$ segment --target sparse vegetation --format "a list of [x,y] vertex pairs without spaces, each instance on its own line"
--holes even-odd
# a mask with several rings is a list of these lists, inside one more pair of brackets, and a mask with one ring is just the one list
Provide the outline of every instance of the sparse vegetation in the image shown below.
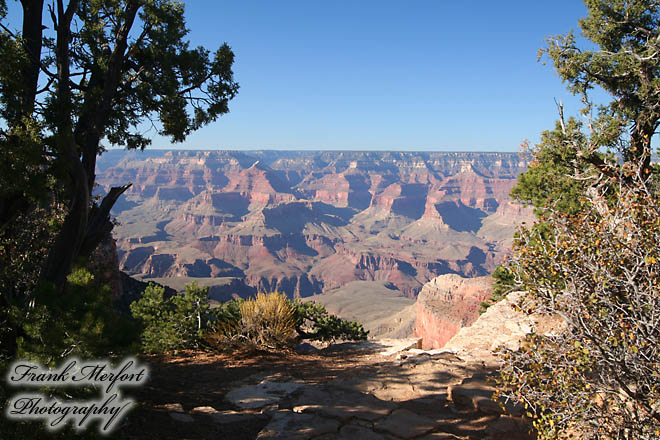
[[604,205],[593,199],[584,199],[582,212],[574,215],[552,210],[545,221],[550,229],[548,237],[540,237],[537,229],[520,235],[515,258],[510,262],[516,285],[528,293],[520,307],[530,312],[559,314],[566,322],[567,328],[552,336],[529,335],[520,352],[505,352],[501,378],[502,392],[523,402],[542,438],[556,438],[577,431],[588,437],[625,438],[657,438],[660,427],[658,404],[660,400],[660,326],[660,264],[660,198],[649,190],[650,181],[640,179],[635,187],[622,188],[615,202]]
[[507,265],[499,265],[492,274],[493,279],[494,279],[492,292],[486,300],[480,303],[480,308],[479,313],[482,314],[492,305],[500,301],[515,288],[514,277],[510,269]]
[[302,339],[327,341],[342,340],[365,340],[368,334],[359,323],[345,320],[329,314],[321,304],[292,302],[284,295],[277,292],[266,294],[260,293],[253,299],[229,301],[214,309],[210,309],[207,298],[208,288],[200,288],[193,282],[182,294],[164,298],[164,288],[151,284],[145,291],[142,298],[131,305],[132,314],[142,324],[142,348],[148,352],[160,353],[178,349],[205,348],[213,350],[229,350],[237,348],[279,349],[292,347]]
[[56,289],[39,288],[35,293],[35,304],[26,315],[22,313],[24,309],[18,306],[10,308],[10,315],[14,323],[19,326],[20,333],[16,340],[16,356],[39,361],[52,365],[64,357],[71,355],[83,357],[97,357],[129,352],[137,335],[137,329],[127,317],[112,307],[112,300],[109,287],[100,283],[90,272],[83,268],[76,268],[67,278],[67,296],[62,298]]

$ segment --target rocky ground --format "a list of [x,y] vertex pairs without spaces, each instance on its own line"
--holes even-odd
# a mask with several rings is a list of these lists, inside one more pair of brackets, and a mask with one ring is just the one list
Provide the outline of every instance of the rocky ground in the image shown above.
[[375,342],[338,344],[322,350],[305,353],[268,353],[224,354],[188,353],[173,357],[144,359],[151,367],[151,379],[147,386],[134,392],[141,405],[129,415],[116,435],[124,439],[153,438],[166,439],[412,439],[506,439],[527,438],[528,427],[521,421],[519,409],[511,405],[504,409],[490,398],[492,391],[487,379],[495,369],[491,358],[476,358],[442,350],[424,351],[417,348],[419,340],[385,340]]

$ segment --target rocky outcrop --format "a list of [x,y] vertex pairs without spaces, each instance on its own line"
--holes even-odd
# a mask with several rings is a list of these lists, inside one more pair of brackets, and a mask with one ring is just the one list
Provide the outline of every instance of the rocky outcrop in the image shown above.
[[519,292],[512,292],[505,299],[491,306],[470,326],[463,328],[443,347],[462,356],[470,357],[485,363],[495,363],[494,351],[500,346],[514,351],[518,349],[523,338],[533,331],[540,334],[548,334],[560,331],[564,326],[563,320],[559,316],[540,315],[536,314],[528,315],[515,309],[513,305],[518,303],[523,293]]
[[101,242],[92,254],[89,260],[88,269],[101,284],[109,287],[112,298],[116,301],[122,297],[123,293],[122,282],[120,272],[117,265],[118,255],[115,239],[110,238]]
[[474,278],[466,278],[453,274],[447,274],[435,278],[424,285],[417,299],[416,335],[422,338],[424,349],[431,349],[443,347],[462,328],[471,325],[478,317],[479,304],[486,299],[490,293],[492,280],[489,276]]
[[[149,283],[138,280],[121,271],[119,273],[121,285],[122,295],[115,301],[119,308],[119,309],[126,313],[130,313],[130,304],[140,299],[145,289],[148,287]],[[166,299],[176,294],[176,290],[166,286],[157,283],[153,283],[163,288],[165,292],[164,295]]]

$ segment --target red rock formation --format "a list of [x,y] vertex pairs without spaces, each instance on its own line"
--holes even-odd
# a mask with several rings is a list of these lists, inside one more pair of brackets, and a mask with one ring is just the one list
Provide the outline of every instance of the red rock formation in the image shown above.
[[302,152],[290,152],[160,151],[122,153],[111,151],[99,160],[98,182],[105,188],[133,181],[132,189],[117,205],[116,214],[121,225],[115,229],[121,264],[129,273],[153,276],[226,276],[227,269],[213,264],[217,260],[239,270],[247,289],[280,289],[292,296],[316,293],[357,280],[387,280],[408,296],[415,297],[424,283],[442,273],[456,272],[469,277],[490,273],[506,252],[512,224],[527,212],[509,203],[508,194],[518,174],[525,169],[526,161],[514,154],[497,153]]
[[526,206],[513,202],[509,200],[505,200],[501,203],[500,203],[495,213],[508,219],[513,223],[520,223],[521,221],[532,222],[535,220],[532,207]]
[[442,348],[462,327],[470,326],[478,317],[479,304],[487,298],[491,291],[492,278],[488,276],[475,278],[466,278],[453,274],[446,274],[435,278],[424,285],[417,299],[416,336],[421,337],[424,349]]

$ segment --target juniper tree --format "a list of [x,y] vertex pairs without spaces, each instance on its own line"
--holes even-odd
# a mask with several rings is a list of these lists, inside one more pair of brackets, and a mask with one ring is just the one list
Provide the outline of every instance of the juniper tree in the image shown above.
[[[109,213],[112,206],[130,184],[114,188],[98,203],[92,199],[95,177],[96,157],[104,151],[102,142],[132,149],[144,149],[151,142],[142,132],[144,123],[153,123],[159,134],[169,136],[174,142],[183,141],[188,134],[228,112],[228,103],[236,94],[239,86],[234,82],[231,67],[235,56],[226,43],[213,53],[202,47],[192,48],[187,40],[183,2],[168,0],[54,0],[45,4],[43,0],[21,0],[23,18],[20,30],[13,30],[6,16],[5,0],[0,3],[0,55],[3,61],[0,71],[0,116],[4,122],[0,137],[3,154],[8,160],[2,177],[4,185],[0,194],[0,226],[8,225],[22,211],[34,205],[32,198],[45,193],[63,203],[66,208],[66,216],[50,249],[41,279],[61,286],[78,256],[88,257],[102,239],[107,237],[113,225]],[[47,188],[43,183],[50,180],[56,188]],[[32,176],[31,185],[23,185]]]
[[18,21],[7,15],[6,0],[0,0],[0,188],[0,359],[15,355],[20,338],[38,343],[39,336],[32,318],[37,308],[47,315],[42,321],[59,318],[41,305],[54,302],[82,304],[89,299],[63,298],[68,295],[78,295],[83,289],[66,281],[75,266],[85,266],[98,244],[110,235],[113,225],[110,215],[111,207],[131,183],[112,188],[101,200],[92,197],[97,156],[104,151],[104,145],[122,146],[129,149],[143,149],[151,144],[144,127],[154,126],[154,131],[177,142],[228,111],[228,103],[239,91],[232,72],[234,54],[226,43],[213,52],[201,47],[192,47],[188,41],[183,2],[171,0],[20,0],[22,15]]
[[[519,200],[533,204],[539,221],[531,228],[520,232],[514,244],[514,253],[506,272],[512,288],[526,291],[520,306],[526,312],[552,313],[561,316],[566,326],[547,336],[531,334],[518,352],[504,351],[499,393],[522,400],[542,439],[578,436],[586,438],[657,438],[660,434],[660,365],[658,319],[658,243],[660,235],[657,167],[651,162],[652,144],[660,119],[660,1],[585,0],[589,16],[579,21],[583,36],[592,42],[596,50],[581,50],[573,33],[550,38],[539,54],[551,61],[571,92],[583,98],[582,120],[564,117],[562,107],[555,129],[544,133],[541,142],[533,151],[535,160],[511,194]],[[600,86],[613,97],[608,104],[594,105],[590,100],[590,90]]]

